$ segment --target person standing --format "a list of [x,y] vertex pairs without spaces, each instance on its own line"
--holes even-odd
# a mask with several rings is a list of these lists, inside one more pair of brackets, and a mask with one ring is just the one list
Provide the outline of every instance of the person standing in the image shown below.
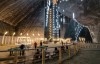
[[25,53],[25,49],[24,51],[25,46],[26,45],[22,44],[20,46],[20,55],[24,55]]
[[37,43],[35,41],[34,46],[35,50],[37,47]]
[[64,45],[63,41],[61,41],[62,47]]
[[42,46],[42,41],[40,41],[40,46]]

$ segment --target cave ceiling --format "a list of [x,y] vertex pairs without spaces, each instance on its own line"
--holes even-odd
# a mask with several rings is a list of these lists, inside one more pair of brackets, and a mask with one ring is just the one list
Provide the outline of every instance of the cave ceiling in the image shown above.
[[[58,8],[59,12],[60,12],[64,15],[68,17],[72,18],[72,14],[75,13],[75,18],[81,23],[85,25],[97,25],[100,21],[100,0],[59,0]],[[40,0],[0,0],[0,21],[2,21],[9,24],[14,26],[18,25],[19,22],[24,21],[24,20],[30,13],[34,12],[34,11],[37,6],[37,4],[40,4],[38,3],[42,1]]]

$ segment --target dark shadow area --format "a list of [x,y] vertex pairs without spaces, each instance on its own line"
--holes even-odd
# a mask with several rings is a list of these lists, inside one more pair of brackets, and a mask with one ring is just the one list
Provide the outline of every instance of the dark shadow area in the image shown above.
[[84,27],[83,28],[80,33],[79,36],[80,37],[84,37],[86,42],[92,43],[93,41],[92,42],[92,37],[91,36],[88,28]]
[[64,36],[65,40],[67,38],[72,38],[72,40],[75,40],[75,27],[76,27],[78,23],[76,22],[72,19],[71,19],[67,27],[66,26],[66,30]]

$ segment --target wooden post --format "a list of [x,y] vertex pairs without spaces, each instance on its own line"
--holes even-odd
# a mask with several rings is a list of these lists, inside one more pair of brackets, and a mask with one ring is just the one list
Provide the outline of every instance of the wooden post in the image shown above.
[[62,54],[61,47],[59,47],[59,64],[61,64],[62,58]]
[[68,45],[68,55],[70,59],[70,45]]
[[4,42],[5,34],[2,38],[2,42],[1,45],[4,45],[5,43],[4,44],[5,40]]
[[17,64],[18,59],[18,55],[16,50],[15,53],[14,64]]
[[80,41],[79,44],[79,48],[82,48],[81,43]]
[[42,50],[42,64],[45,64],[45,52],[43,47]]
[[14,44],[13,43],[13,36],[11,37],[11,41],[10,45]]
[[74,55],[76,55],[77,49],[76,48],[76,44],[74,44]]
[[76,48],[74,44],[74,56],[76,53]]
[[76,52],[80,51],[79,50],[78,44],[76,44]]
[[80,44],[78,42],[77,47],[78,52],[80,49]]
[[65,51],[66,49],[66,45],[64,45]]

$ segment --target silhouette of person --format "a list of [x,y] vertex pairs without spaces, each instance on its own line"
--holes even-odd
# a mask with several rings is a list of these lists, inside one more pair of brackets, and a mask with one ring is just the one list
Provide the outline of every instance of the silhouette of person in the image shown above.
[[40,41],[40,46],[42,46],[42,41]]
[[64,45],[63,41],[61,41],[62,47]]
[[55,47],[54,53],[57,54],[59,53],[59,49],[58,51],[57,47]]
[[23,44],[21,44],[19,48],[20,48],[20,55],[24,55],[25,53],[25,49],[24,51],[25,45]]
[[34,57],[37,58],[35,59],[42,58],[42,54],[40,53],[39,49],[37,49],[35,54]]
[[37,43],[35,41],[34,46],[36,50],[37,47]]
[[10,56],[14,55],[13,54],[13,48],[11,48],[10,51]]

